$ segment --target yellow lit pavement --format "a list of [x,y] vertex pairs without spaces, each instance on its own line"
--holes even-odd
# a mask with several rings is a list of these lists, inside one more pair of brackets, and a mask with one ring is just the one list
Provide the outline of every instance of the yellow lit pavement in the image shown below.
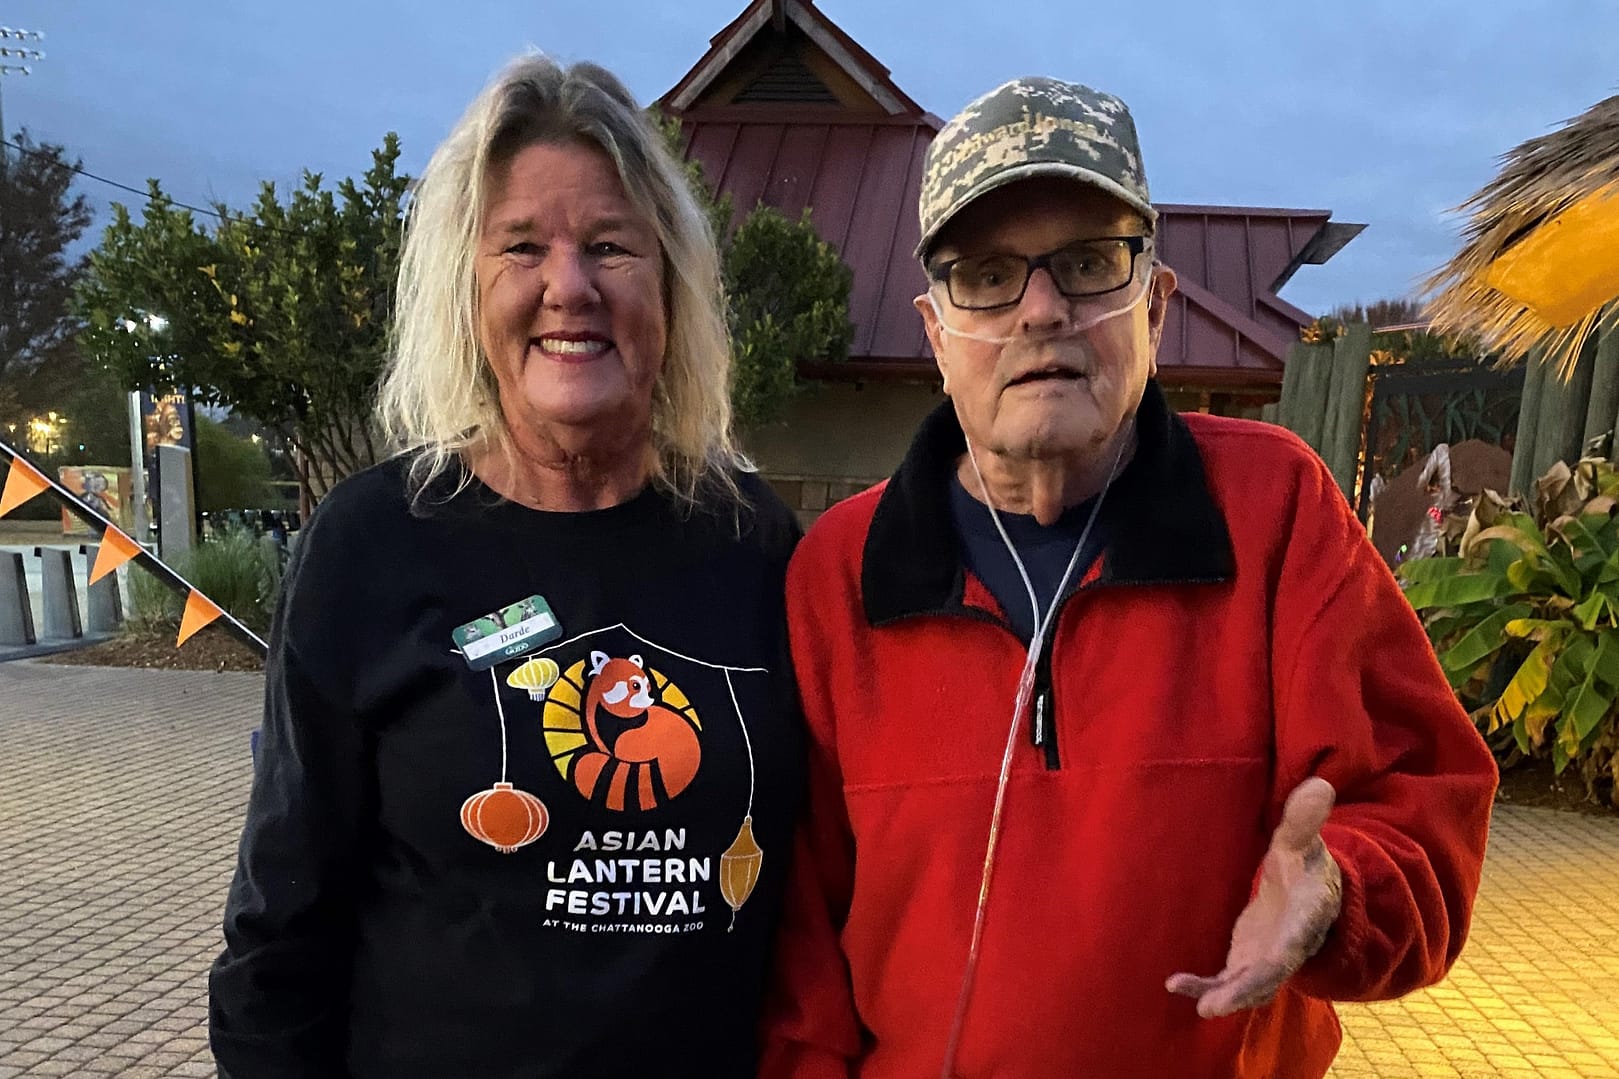
[[1585,1079],[1619,1079],[1619,818],[1593,817],[1546,809],[1498,806],[1470,941],[1445,983],[1390,1003],[1339,1006],[1346,1040],[1331,1075],[1337,1079],[1403,1077]]

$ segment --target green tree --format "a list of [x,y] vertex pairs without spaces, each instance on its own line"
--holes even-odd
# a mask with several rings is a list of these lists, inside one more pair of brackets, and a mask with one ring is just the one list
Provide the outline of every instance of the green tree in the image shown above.
[[196,418],[196,465],[199,508],[206,512],[234,509],[256,509],[264,505],[269,493],[270,463],[262,447],[248,439],[235,436],[222,424],[200,414]]
[[129,403],[127,393],[114,375],[101,365],[77,355],[74,361],[77,373],[73,382],[59,397],[57,406],[65,417],[62,463],[129,466],[131,458]]
[[59,396],[71,387],[80,368],[71,342],[77,325],[69,308],[75,283],[83,267],[83,258],[70,258],[68,252],[92,219],[85,197],[72,192],[74,161],[69,161],[62,146],[34,143],[24,131],[10,138],[22,149],[0,152],[0,430],[23,424],[30,414],[59,407]]
[[398,264],[404,201],[409,179],[397,173],[398,138],[390,132],[359,183],[347,178],[328,191],[321,175],[307,172],[284,202],[273,184],[265,183],[251,211],[241,216],[217,205],[218,221],[205,228],[152,182],[140,224],[120,204],[90,260],[90,269],[77,297],[88,347],[105,359],[128,387],[190,388],[199,403],[225,405],[260,423],[291,456],[304,491],[316,499],[336,480],[375,461],[377,454],[370,419],[376,385],[385,360],[391,297]]
[[713,197],[699,160],[684,158],[685,142],[680,122],[655,111],[651,114],[675,156],[684,160],[688,184],[708,217],[720,246],[729,327],[733,339],[732,400],[736,426],[747,429],[777,421],[801,386],[797,366],[804,361],[838,361],[846,358],[853,331],[846,316],[853,275],[834,249],[815,233],[807,207],[796,222],[771,208],[759,204],[730,232],[733,209],[730,196]]
[[847,313],[853,274],[834,249],[815,233],[807,207],[796,222],[761,204],[741,223],[724,253],[724,273],[734,354],[732,381],[733,409],[740,427],[754,427],[778,420],[799,386],[796,369],[802,361],[838,361],[846,358],[852,332]]
[[680,120],[665,114],[654,107],[648,110],[648,116],[661,132],[670,151],[684,166],[687,184],[709,221],[711,232],[723,250],[730,226],[733,209],[732,200],[728,194],[715,198],[707,181],[703,165],[697,158],[685,158],[685,136]]
[[1339,305],[1329,316],[1341,323],[1370,322],[1374,329],[1385,326],[1407,324],[1424,321],[1422,304],[1405,296],[1375,301],[1369,304],[1356,303]]
[[[1375,328],[1426,323],[1424,305],[1409,297],[1397,297],[1366,303],[1341,304],[1329,314],[1318,318],[1306,331],[1306,339],[1331,339],[1339,335],[1344,325],[1366,322]],[[1375,333],[1372,338],[1372,349],[1389,352],[1405,360],[1476,359],[1483,355],[1478,342],[1468,337],[1434,333],[1421,328]]]

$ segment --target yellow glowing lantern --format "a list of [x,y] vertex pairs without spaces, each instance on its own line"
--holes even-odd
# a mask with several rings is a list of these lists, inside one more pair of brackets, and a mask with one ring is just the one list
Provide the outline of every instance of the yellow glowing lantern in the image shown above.
[[1612,184],[1579,200],[1539,226],[1496,258],[1486,272],[1485,283],[1499,292],[1523,303],[1554,327],[1571,327],[1619,295],[1619,184]]

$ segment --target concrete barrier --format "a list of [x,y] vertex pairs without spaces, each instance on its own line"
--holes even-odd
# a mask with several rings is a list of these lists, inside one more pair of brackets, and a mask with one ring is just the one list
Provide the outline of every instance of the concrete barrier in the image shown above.
[[99,551],[99,545],[84,545],[78,549],[86,558],[87,588],[87,630],[91,633],[115,633],[121,629],[124,619],[120,594],[118,573],[114,570],[95,583],[88,583],[88,575],[94,568]]
[[0,551],[0,646],[13,646],[24,647],[34,645],[36,641],[29,591],[24,571],[23,556],[20,552]]
[[82,637],[83,633],[72,566],[73,551],[59,548],[35,548],[35,554],[42,559],[42,601],[43,613],[41,638],[49,639],[76,639]]

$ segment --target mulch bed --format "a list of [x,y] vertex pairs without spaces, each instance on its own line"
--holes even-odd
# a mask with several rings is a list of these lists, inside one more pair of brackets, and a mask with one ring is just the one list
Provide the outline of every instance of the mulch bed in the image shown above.
[[215,624],[202,629],[182,646],[176,648],[174,631],[161,634],[131,632],[101,643],[43,657],[37,662],[75,665],[108,666],[184,670],[241,671],[263,671],[263,663],[257,654],[238,641],[222,626]]
[[1577,770],[1578,765],[1570,765],[1562,777],[1555,776],[1550,761],[1522,762],[1503,773],[1497,797],[1498,804],[1551,808],[1602,816],[1619,816],[1619,809],[1608,803],[1600,804],[1589,799]]

